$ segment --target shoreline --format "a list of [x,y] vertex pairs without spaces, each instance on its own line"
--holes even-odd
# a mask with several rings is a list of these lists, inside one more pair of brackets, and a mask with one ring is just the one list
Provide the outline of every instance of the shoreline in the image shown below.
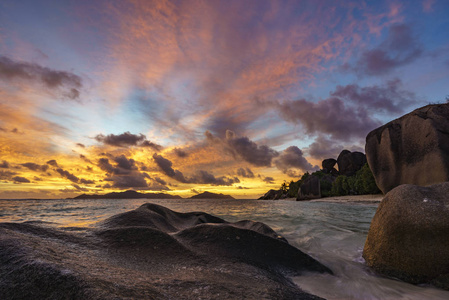
[[[297,201],[300,202],[304,202],[302,201],[311,202],[321,202],[344,203],[359,203],[363,204],[380,203],[384,196],[383,194],[371,194],[367,195],[354,195],[340,196],[326,197],[317,199],[305,200]],[[285,199],[280,199],[283,201],[296,201],[296,198],[287,198]]]

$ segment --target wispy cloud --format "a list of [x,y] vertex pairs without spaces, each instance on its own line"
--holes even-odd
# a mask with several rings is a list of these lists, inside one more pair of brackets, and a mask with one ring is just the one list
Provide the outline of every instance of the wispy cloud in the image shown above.
[[80,88],[82,88],[82,80],[79,76],[69,72],[54,70],[33,63],[16,61],[4,56],[0,56],[0,79],[8,81],[18,81],[23,80],[32,82],[36,82],[48,88],[53,89],[59,88],[64,89],[65,96],[72,99],[77,99],[80,95]]

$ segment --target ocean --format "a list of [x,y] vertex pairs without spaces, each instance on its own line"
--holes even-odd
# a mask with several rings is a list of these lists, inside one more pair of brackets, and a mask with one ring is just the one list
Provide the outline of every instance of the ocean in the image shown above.
[[277,201],[203,199],[199,200],[184,199],[166,200],[133,199],[119,200],[69,200],[60,199],[56,200],[0,200],[0,222],[19,222],[36,221],[53,223],[52,226],[63,227],[89,227],[113,215],[131,210],[149,202],[161,205],[179,212],[202,211],[222,218],[231,222],[248,219],[265,223],[287,239],[289,243],[313,257],[330,268],[335,274],[334,276],[314,273],[292,278],[293,282],[307,292],[329,299],[449,299],[449,291],[445,291],[429,286],[416,286],[399,281],[378,276],[365,266],[362,256],[362,251],[371,220],[377,208],[378,203],[355,203]]

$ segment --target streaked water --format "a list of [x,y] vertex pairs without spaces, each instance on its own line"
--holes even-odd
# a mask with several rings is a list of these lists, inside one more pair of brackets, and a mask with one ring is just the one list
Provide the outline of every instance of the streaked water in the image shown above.
[[60,226],[87,227],[112,215],[139,207],[142,203],[151,202],[163,205],[178,212],[203,211],[221,217],[232,222],[245,219],[249,219],[266,223],[288,239],[290,243],[322,262],[334,271],[336,276],[312,274],[294,278],[293,281],[303,289],[313,294],[330,299],[449,299],[449,292],[427,286],[417,286],[377,276],[365,267],[361,254],[371,220],[377,208],[377,204],[331,203],[327,202],[266,201],[246,200],[192,200],[188,199],[160,200],[137,199],[135,200],[0,200],[0,222],[46,221],[56,223]]

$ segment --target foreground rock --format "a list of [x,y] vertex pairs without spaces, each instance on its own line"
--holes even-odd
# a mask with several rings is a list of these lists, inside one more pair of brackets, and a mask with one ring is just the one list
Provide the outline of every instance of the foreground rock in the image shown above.
[[441,182],[449,181],[449,104],[438,104],[425,106],[370,132],[366,139],[366,153],[369,165],[374,175],[377,185],[384,194],[400,184],[412,184],[424,186]]
[[402,185],[389,192],[381,202],[373,219],[364,248],[363,255],[368,265],[378,272],[385,275],[398,278],[414,284],[431,282],[438,286],[449,290],[449,182],[426,187],[421,187],[413,185]]
[[300,290],[287,276],[309,272],[332,273],[329,269],[291,245],[265,224],[249,221],[230,223],[206,213],[177,213],[158,205],[146,204],[135,210],[114,216],[100,223],[94,228],[55,228],[49,224],[35,223],[0,223],[0,299],[237,299],[321,299]]

